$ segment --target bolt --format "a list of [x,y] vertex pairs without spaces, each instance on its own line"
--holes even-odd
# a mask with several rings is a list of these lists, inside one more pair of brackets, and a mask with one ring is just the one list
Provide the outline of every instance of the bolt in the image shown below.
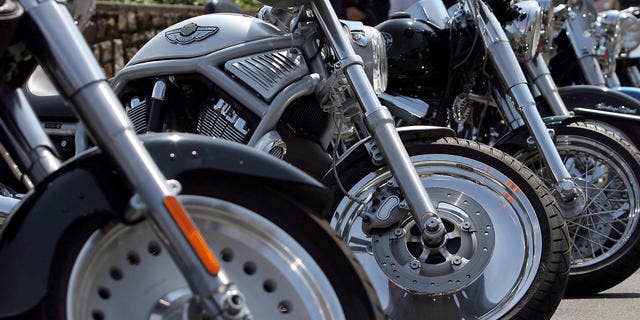
[[394,235],[398,237],[401,237],[405,235],[405,233],[404,229],[400,228],[396,228],[394,231]]
[[408,206],[406,202],[404,201],[402,201],[401,203],[400,201],[399,208],[407,210],[405,209],[408,209]]
[[192,157],[196,158],[198,154],[196,150],[193,150],[191,153]]
[[416,269],[420,268],[421,264],[418,260],[412,260],[410,263],[410,268],[415,270]]
[[425,224],[425,228],[429,231],[431,231],[433,232],[438,230],[440,225],[440,223],[438,220],[438,219],[431,217],[432,218],[428,218]]
[[386,183],[388,187],[392,187],[395,186],[395,181],[392,179],[391,179],[386,182],[388,183]]
[[462,262],[462,260],[459,256],[455,256],[452,260],[451,263],[455,266],[460,266]]
[[529,136],[526,140],[528,145],[535,145],[535,141],[533,137]]
[[471,226],[470,222],[466,221],[464,222],[463,222],[461,226],[464,231],[470,231],[468,230],[472,227]]
[[244,298],[242,295],[238,294],[234,294],[229,296],[225,299],[225,300],[223,304],[225,311],[230,315],[236,315],[238,314],[243,310],[244,306]]
[[175,160],[176,156],[175,153],[171,153],[170,152],[169,157],[171,160]]

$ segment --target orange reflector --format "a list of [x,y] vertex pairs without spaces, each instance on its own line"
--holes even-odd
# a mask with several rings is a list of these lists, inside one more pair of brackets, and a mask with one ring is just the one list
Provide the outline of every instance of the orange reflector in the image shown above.
[[183,207],[175,196],[166,196],[163,202],[171,214],[188,241],[209,273],[213,275],[217,275],[220,269],[219,263],[215,257],[199,231],[194,224],[192,220],[188,215]]

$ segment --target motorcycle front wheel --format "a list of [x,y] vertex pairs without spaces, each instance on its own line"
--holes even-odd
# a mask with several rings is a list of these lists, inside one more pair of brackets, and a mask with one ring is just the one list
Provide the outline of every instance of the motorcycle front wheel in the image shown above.
[[[591,295],[615,286],[633,274],[640,266],[640,229],[638,225],[640,218],[640,151],[628,141],[611,131],[589,123],[577,123],[556,129],[555,145],[565,165],[578,185],[584,189],[587,204],[581,214],[567,220],[571,245],[572,262],[567,294],[572,296]],[[549,184],[553,185],[551,174],[535,150],[521,150],[515,156]]]
[[[369,299],[369,293],[363,291],[369,286],[360,268],[351,268],[355,260],[347,250],[336,250],[341,244],[326,224],[285,203],[272,207],[275,198],[265,199],[261,204],[261,213],[223,200],[200,196],[181,196],[181,200],[219,260],[223,271],[243,294],[253,319],[379,319],[381,315],[377,299]],[[64,253],[57,260],[56,274],[52,278],[53,286],[45,299],[41,313],[43,319],[154,319],[201,319],[192,315],[192,296],[188,285],[166,249],[153,231],[151,224],[144,220],[135,224],[111,222],[96,228],[83,243],[81,235],[62,248]],[[276,215],[285,219],[276,224],[272,220]],[[298,233],[288,231],[303,228]],[[259,197],[249,202],[257,202]]]
[[[566,226],[555,201],[543,182],[522,164],[502,152],[475,142],[452,138],[446,138],[435,141],[413,141],[406,144],[407,150],[447,230],[446,242],[438,248],[428,247],[421,242],[420,232],[406,210],[402,212],[403,200],[388,168],[374,166],[366,155],[338,174],[348,197],[336,188],[336,202],[330,219],[331,225],[351,248],[371,279],[385,311],[391,319],[533,319],[550,318],[557,307],[564,292],[569,270],[569,247]],[[372,229],[367,227],[372,214],[382,221],[394,218],[397,222]]]

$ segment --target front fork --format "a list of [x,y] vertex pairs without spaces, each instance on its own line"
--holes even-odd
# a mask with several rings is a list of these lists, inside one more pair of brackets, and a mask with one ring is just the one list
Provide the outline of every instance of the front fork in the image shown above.
[[368,127],[374,138],[402,193],[414,219],[422,232],[422,237],[425,244],[436,246],[443,242],[445,230],[444,226],[412,162],[394,125],[394,119],[388,109],[381,104],[365,73],[362,60],[355,52],[328,0],[314,0],[313,9],[316,17],[324,33],[328,37],[339,60],[336,67],[342,70],[349,82],[364,112]]
[[620,86],[620,82],[615,72],[604,74],[597,56],[592,53],[596,45],[596,41],[591,37],[585,36],[588,32],[586,29],[589,24],[588,18],[582,15],[572,15],[565,24],[567,37],[568,37],[577,58],[584,77],[588,84],[597,86],[616,87]]
[[626,70],[627,75],[631,82],[632,86],[636,87],[640,87],[640,71],[637,65],[630,65],[632,66],[627,66],[625,72]]
[[45,70],[55,79],[66,96],[70,98],[80,119],[86,126],[99,147],[110,156],[136,192],[131,202],[134,208],[144,209],[158,236],[167,248],[193,292],[194,299],[208,316],[217,319],[244,319],[249,314],[242,296],[228,280],[204,239],[176,197],[178,187],[168,182],[138,138],[118,99],[105,79],[104,75],[66,8],[52,0],[37,1],[20,1],[39,35],[27,40],[30,51],[37,55]]
[[528,86],[527,81],[508,39],[502,27],[490,10],[484,3],[480,2],[479,13],[479,27],[485,32],[480,32],[488,53],[503,84],[508,88],[507,96],[497,95],[496,101],[512,130],[520,127],[522,123],[526,124],[540,154],[553,176],[562,206],[576,208],[575,210],[564,210],[566,215],[581,211],[580,199],[584,198],[582,189],[573,181],[572,177],[566,168],[556,148],[550,133],[537,109],[534,98]]

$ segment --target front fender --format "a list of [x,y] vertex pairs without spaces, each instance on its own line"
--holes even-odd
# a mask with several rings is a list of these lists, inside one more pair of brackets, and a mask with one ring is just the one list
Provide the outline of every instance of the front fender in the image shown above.
[[[74,241],[76,232],[90,225],[96,226],[121,217],[133,192],[118,173],[112,161],[99,150],[94,148],[73,159],[38,185],[16,209],[3,227],[0,237],[0,318],[20,314],[34,307],[42,298],[48,288],[49,276],[59,244],[63,241]],[[151,134],[140,137],[145,146],[167,178],[180,179],[194,173],[211,181],[231,179],[235,181],[255,181],[272,189],[321,216],[331,203],[331,193],[318,182],[299,170],[266,154],[239,144],[188,134]]]
[[[529,130],[526,126],[522,126],[509,132],[499,139],[494,146],[495,147],[508,153],[512,154],[518,150],[525,149],[531,147],[527,141],[528,137],[531,136]],[[554,116],[543,118],[545,125],[548,129],[556,129],[560,127],[564,127],[576,122],[582,121],[583,118],[575,116]]]
[[[421,139],[434,141],[441,138],[448,137],[455,137],[455,132],[451,129],[447,127],[429,126],[407,126],[396,129],[401,139],[404,142],[412,141]],[[351,147],[341,156],[336,165],[338,172],[345,170],[353,163],[364,156],[369,157],[365,144],[373,139],[369,137],[364,139],[363,139]],[[327,186],[333,184],[334,178],[333,171],[329,171],[324,176],[322,180]]]
[[[568,110],[579,116],[583,117],[587,121],[594,122],[608,129],[616,131],[621,135],[629,138],[636,146],[640,146],[640,101],[622,92],[602,87],[586,85],[576,85],[560,88],[559,93]],[[541,97],[537,97],[536,102],[543,114],[549,114],[550,112],[545,100]]]

